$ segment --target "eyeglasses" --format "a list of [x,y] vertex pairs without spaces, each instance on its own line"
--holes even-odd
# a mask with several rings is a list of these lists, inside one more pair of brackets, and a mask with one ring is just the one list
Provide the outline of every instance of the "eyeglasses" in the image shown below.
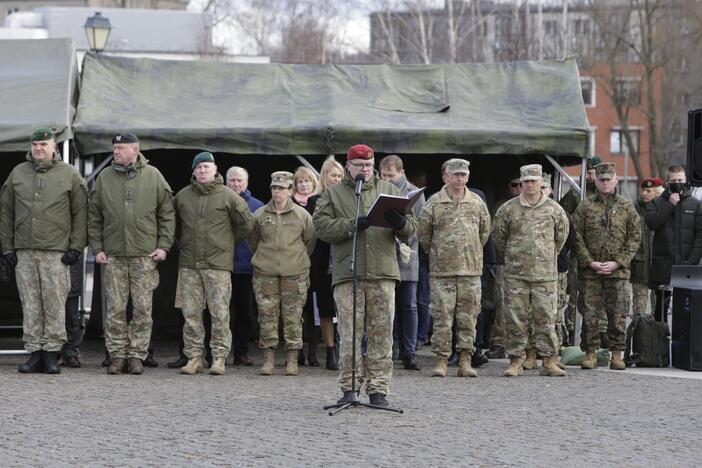
[[510,186],[513,188],[520,187],[521,185],[521,183],[510,183]]
[[356,163],[348,161],[350,162],[348,163],[357,169],[362,169],[367,168],[365,169],[370,169],[374,167],[374,162],[366,163]]

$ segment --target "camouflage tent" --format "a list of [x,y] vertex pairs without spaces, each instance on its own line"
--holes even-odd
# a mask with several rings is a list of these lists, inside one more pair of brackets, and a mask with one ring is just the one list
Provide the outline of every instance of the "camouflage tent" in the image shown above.
[[581,95],[577,65],[574,60],[533,62],[402,66],[380,65],[324,65],[238,64],[215,62],[190,62],[127,58],[88,54],[83,64],[82,89],[74,125],[79,152],[89,154],[110,151],[110,135],[118,130],[137,133],[144,149],[190,148],[237,154],[260,154],[267,155],[343,153],[349,145],[364,141],[382,152],[409,154],[506,154],[521,155],[543,153],[558,156],[587,157],[589,126]]
[[72,138],[71,125],[74,115],[78,92],[78,77],[76,57],[74,46],[70,39],[49,39],[45,40],[0,40],[0,123],[0,152],[26,151],[29,146],[29,136],[36,127],[45,126],[56,128],[58,132],[58,142]]

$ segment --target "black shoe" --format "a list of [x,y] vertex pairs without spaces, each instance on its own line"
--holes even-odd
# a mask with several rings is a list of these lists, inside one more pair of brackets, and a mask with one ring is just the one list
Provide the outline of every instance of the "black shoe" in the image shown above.
[[158,363],[150,353],[143,362],[143,365],[146,367],[154,368],[158,367]]
[[403,365],[405,370],[412,370],[417,371],[421,370],[417,363],[414,355],[409,355],[411,356],[406,356],[402,358]]
[[79,368],[83,365],[82,364],[79,357],[77,356],[64,356],[62,365],[71,368]]
[[386,407],[390,405],[385,395],[378,393],[372,393],[374,394],[369,394],[369,396],[370,404],[374,406]]
[[21,373],[38,373],[44,371],[42,356],[43,352],[40,350],[38,351],[33,351],[29,359],[23,364],[19,366],[18,371]]
[[329,370],[334,370],[334,371],[338,370],[338,360],[336,354],[335,347],[326,347],[326,369]]
[[304,366],[305,364],[305,359],[304,352],[302,348],[300,348],[298,352],[298,365],[300,366]]
[[489,362],[488,358],[486,357],[480,349],[476,349],[471,358],[471,365],[473,368],[477,368]]
[[308,352],[308,365],[311,367],[319,367],[320,364],[316,355],[317,353],[317,346],[316,344],[314,345],[309,345]]
[[500,346],[492,346],[489,351],[485,352],[485,356],[490,359],[504,359],[507,357],[505,351],[504,347]]
[[458,363],[459,359],[459,355],[458,353],[454,351],[450,356],[448,360],[448,365],[451,366],[456,366]]
[[254,363],[252,359],[247,356],[249,355],[242,355],[240,356],[235,356],[233,360],[233,364],[235,365],[248,366],[253,366]]
[[44,366],[44,373],[49,374],[57,374],[62,373],[58,364],[58,359],[57,352],[49,351],[43,351],[43,355],[42,358]]
[[167,368],[171,368],[171,369],[184,367],[187,363],[188,362],[188,358],[184,356],[182,356],[178,359],[167,363]]
[[343,404],[358,400],[358,392],[350,391],[344,391],[343,394],[342,398],[337,401],[337,404]]

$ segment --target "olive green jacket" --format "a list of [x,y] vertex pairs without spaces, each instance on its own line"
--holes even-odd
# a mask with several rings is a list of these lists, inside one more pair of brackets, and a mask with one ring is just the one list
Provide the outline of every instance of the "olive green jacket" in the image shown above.
[[632,202],[620,195],[614,194],[605,199],[598,193],[579,204],[574,214],[574,222],[576,230],[576,249],[580,277],[595,278],[604,278],[589,267],[593,261],[615,261],[620,264],[619,268],[606,278],[628,279],[630,275],[630,264],[641,244],[641,220]]
[[28,152],[27,157],[28,161],[20,164],[13,169],[2,187],[0,194],[0,242],[4,253],[25,249],[65,251],[71,249],[82,251],[87,241],[87,229],[88,191],[86,183],[74,167],[61,161],[57,152],[47,167],[36,166]]
[[[333,272],[332,277],[333,286],[353,279],[349,266],[352,254],[353,222],[355,214],[355,184],[346,170],[344,178],[321,195],[317,202],[313,218],[315,229],[319,238],[332,245]],[[395,236],[405,243],[416,233],[417,221],[413,213],[405,214],[406,224],[402,229],[395,231],[389,228],[370,227],[358,233],[357,256],[356,262],[357,278],[365,280],[401,280],[395,250]],[[401,196],[399,189],[392,183],[380,180],[376,172],[371,180],[363,184],[360,209],[362,215],[366,214],[381,193]]]
[[193,177],[190,185],[179,191],[175,197],[174,203],[177,216],[176,237],[180,245],[179,266],[183,268],[198,269],[211,269],[232,271],[234,267],[234,248],[236,243],[244,239],[253,228],[253,219],[246,202],[238,195],[224,185],[222,175],[216,174],[214,182],[207,184],[198,184]]
[[281,213],[277,213],[272,200],[268,203],[254,212],[254,226],[247,240],[253,252],[252,263],[254,273],[270,276],[296,276],[309,273],[310,265],[310,256],[315,246],[316,238],[311,216],[305,209],[297,205],[289,198],[284,209]]
[[454,201],[448,193],[448,189],[445,185],[441,191],[429,198],[420,216],[418,228],[419,241],[423,249],[429,253],[430,276],[481,276],[483,271],[483,248],[490,234],[490,217],[487,207],[480,197],[466,188],[464,196],[460,201]]
[[157,247],[168,251],[173,244],[175,231],[175,216],[172,192],[167,182],[159,171],[148,164],[148,160],[140,153],[136,162],[128,168],[115,164],[103,170],[97,178],[91,192],[88,232],[91,246],[95,254],[105,251],[108,256],[119,256],[130,257],[150,255]]

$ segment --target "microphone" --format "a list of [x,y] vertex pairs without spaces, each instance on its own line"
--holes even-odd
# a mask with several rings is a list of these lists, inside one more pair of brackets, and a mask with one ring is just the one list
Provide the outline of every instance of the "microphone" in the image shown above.
[[355,192],[355,196],[360,196],[361,194],[362,189],[364,181],[364,178],[362,174],[358,174],[355,178],[356,184]]

